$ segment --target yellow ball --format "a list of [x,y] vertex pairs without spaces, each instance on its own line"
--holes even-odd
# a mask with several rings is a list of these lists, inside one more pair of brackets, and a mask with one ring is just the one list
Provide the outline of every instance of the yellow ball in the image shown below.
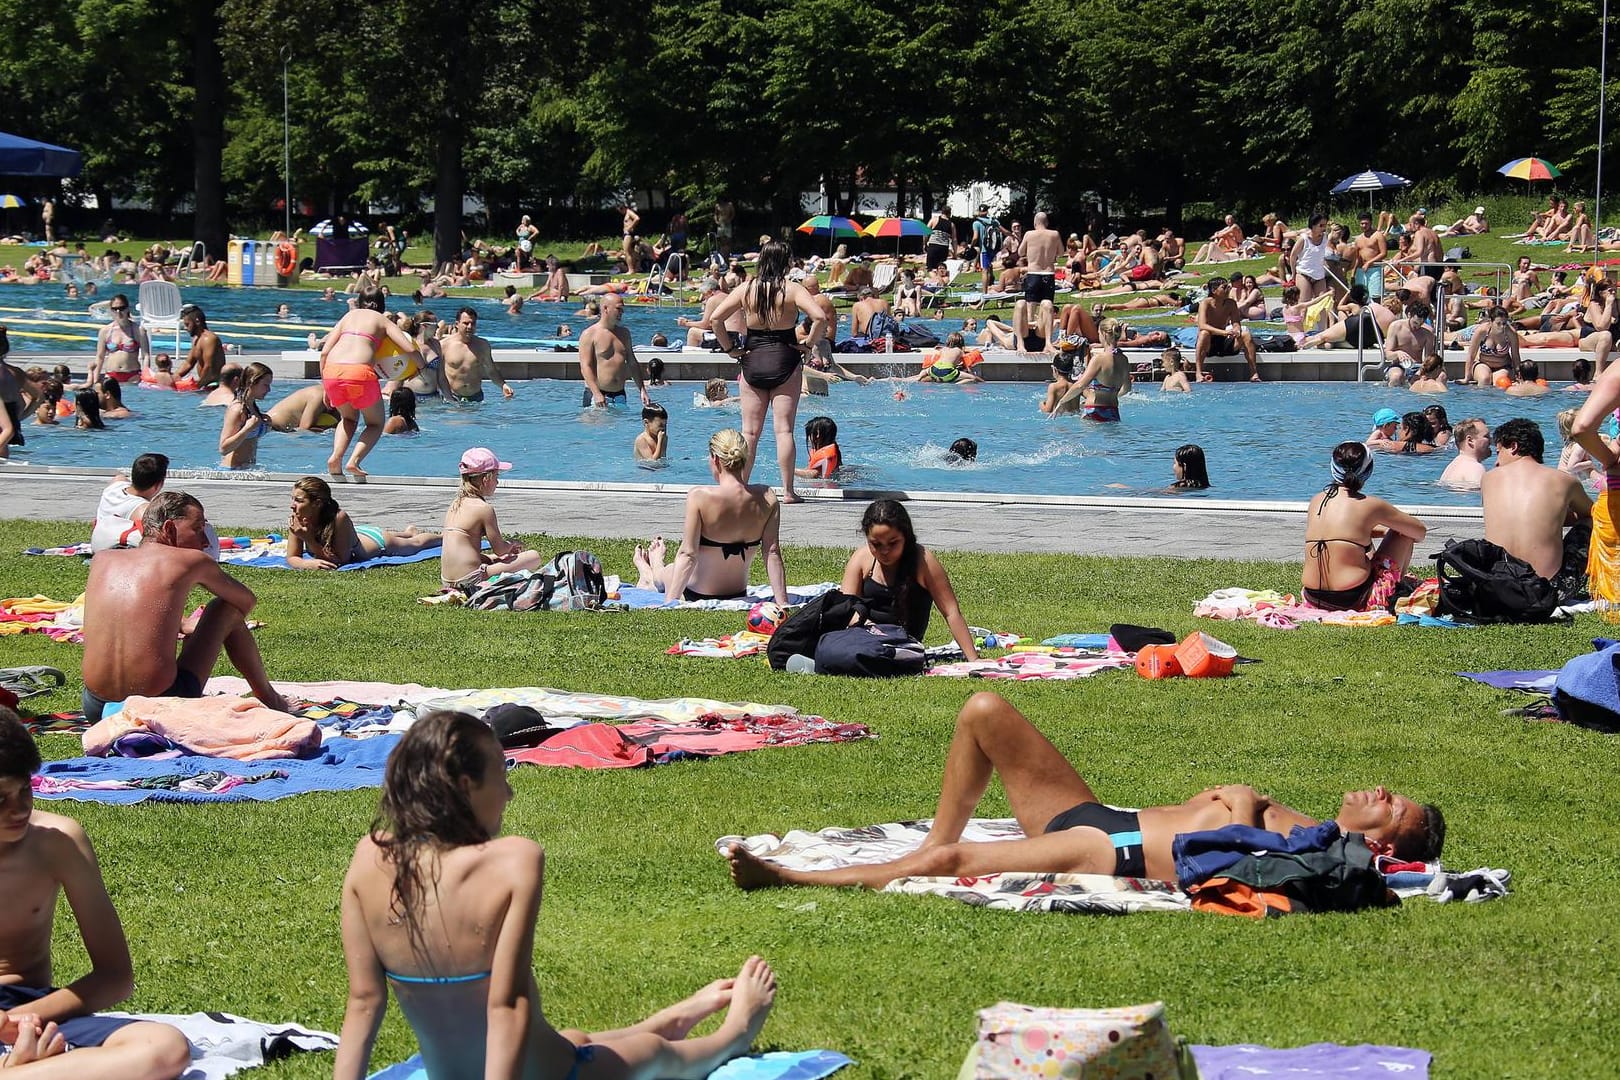
[[382,374],[385,381],[403,380],[411,378],[420,371],[414,355],[405,354],[392,339],[385,339],[375,352],[374,357],[375,365]]

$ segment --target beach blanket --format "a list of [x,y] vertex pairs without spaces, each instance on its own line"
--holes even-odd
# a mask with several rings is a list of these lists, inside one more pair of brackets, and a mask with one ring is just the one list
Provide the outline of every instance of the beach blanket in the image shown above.
[[935,664],[925,673],[930,676],[991,679],[1030,680],[1038,679],[1065,680],[1089,677],[1103,671],[1131,668],[1132,660],[1129,655],[1118,653],[1104,656],[1088,655],[1063,656],[1050,652],[1014,651],[1003,657]]
[[850,741],[874,737],[866,724],[838,724],[817,716],[805,716],[794,713],[761,714],[755,715],[704,715],[687,722],[647,719],[621,724],[579,723],[537,746],[507,753],[510,763],[589,768],[629,768],[776,747]]
[[1329,611],[1315,607],[1291,594],[1281,594],[1273,590],[1254,590],[1237,587],[1219,588],[1194,605],[1194,616],[1220,620],[1251,620],[1266,628],[1288,630],[1307,622],[1352,627],[1411,625],[1444,628],[1463,628],[1471,625],[1433,614],[1438,598],[1438,580],[1430,579],[1418,584],[1414,592],[1398,601],[1394,613],[1380,609],[1368,611]]
[[[897,879],[884,887],[887,892],[936,895],[977,906],[1014,911],[1101,914],[1123,914],[1141,911],[1191,911],[1191,900],[1174,882],[1087,874],[1047,874],[1022,872],[993,874],[972,878],[914,877]],[[915,820],[853,828],[829,828],[816,832],[793,830],[781,837],[771,834],[720,837],[714,844],[721,857],[736,843],[754,855],[793,870],[822,870],[892,861],[914,852],[927,836],[931,820]],[[1402,898],[1425,896],[1437,902],[1490,900],[1507,895],[1511,876],[1506,870],[1483,868],[1466,872],[1451,872],[1436,862],[1425,864],[1380,864],[1387,886]],[[961,836],[963,842],[992,842],[1025,838],[1015,819],[970,819]]]
[[529,706],[542,714],[550,725],[567,727],[590,721],[621,724],[639,720],[661,720],[673,723],[692,723],[707,715],[736,720],[745,716],[798,715],[791,707],[747,702],[728,702],[699,698],[684,698],[649,700],[620,696],[570,692],[542,687],[512,687],[491,689],[452,691],[411,704],[415,713],[441,709],[462,710],[481,715],[497,704],[512,703]]
[[[617,600],[632,609],[658,608],[716,611],[748,611],[755,603],[772,600],[773,594],[769,584],[750,586],[746,598],[723,600],[703,600],[669,603],[662,592],[631,587],[620,587]],[[789,606],[798,606],[840,586],[834,582],[824,582],[816,584],[788,587]]]
[[[313,702],[338,699],[374,705],[414,704],[458,692],[448,689],[411,683],[405,684],[343,680],[309,682],[272,681],[272,687],[286,698]],[[206,684],[205,693],[212,695],[242,696],[250,692],[248,685],[241,677],[214,675]]]
[[1542,695],[1551,695],[1559,670],[1498,670],[1482,672],[1457,672],[1460,677],[1481,683],[1502,690],[1513,690]]
[[665,650],[667,655],[695,656],[713,658],[741,658],[761,655],[770,641],[770,636],[749,631],[742,631],[735,634],[725,635],[719,638],[683,639]]
[[0,599],[0,636],[28,633],[43,633],[57,641],[73,644],[83,644],[83,609],[84,597],[82,593],[72,601],[60,601],[41,595]]
[[82,712],[74,711],[21,717],[20,718],[25,728],[33,735],[70,734],[81,734],[88,729],[89,725]]
[[68,545],[45,548],[32,547],[23,549],[22,554],[26,556],[74,556],[88,558],[93,554],[91,543],[88,541]]
[[99,1015],[162,1023],[178,1028],[191,1044],[192,1062],[177,1080],[222,1080],[239,1072],[288,1057],[297,1052],[335,1051],[339,1042],[337,1035],[292,1024],[264,1024],[227,1013],[214,1012],[183,1014],[143,1014],[108,1012]]
[[1351,1046],[1328,1043],[1319,1043],[1295,1048],[1278,1049],[1252,1044],[1240,1044],[1227,1046],[1191,1045],[1190,1049],[1201,1080],[1252,1080],[1270,1076],[1287,1077],[1291,1080],[1354,1080],[1362,1077],[1399,1076],[1406,1080],[1426,1080],[1432,1055],[1425,1050],[1366,1044]]
[[64,799],[122,805],[148,801],[190,803],[272,801],[310,792],[351,790],[380,787],[387,758],[399,737],[387,736],[369,739],[337,738],[327,740],[317,755],[309,759],[254,762],[190,755],[161,759],[79,757],[45,763],[31,782],[36,799]]
[[[282,540],[264,544],[255,544],[245,548],[222,550],[219,562],[239,566],[260,569],[287,570],[293,569],[286,562],[286,541]],[[432,547],[407,555],[382,555],[362,561],[347,563],[335,568],[339,571],[361,570],[384,566],[409,564],[438,559],[441,554],[441,547]]]
[[[824,1050],[797,1052],[779,1051],[733,1059],[709,1074],[709,1080],[819,1080],[854,1062],[841,1053]],[[418,1054],[405,1061],[373,1074],[367,1080],[430,1080]]]
[[163,755],[189,754],[249,761],[311,757],[322,743],[321,731],[314,721],[269,708],[252,698],[195,698],[130,696],[118,711],[105,716],[85,732],[81,740],[85,754],[94,757],[118,756],[147,758]]

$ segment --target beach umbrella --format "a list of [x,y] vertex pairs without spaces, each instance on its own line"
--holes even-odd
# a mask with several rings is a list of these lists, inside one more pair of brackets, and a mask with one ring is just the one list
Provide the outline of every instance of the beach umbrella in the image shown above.
[[829,240],[829,256],[832,252],[834,241],[840,237],[854,238],[862,235],[862,226],[851,218],[839,215],[817,215],[808,219],[797,228],[798,232],[815,236],[827,236]]
[[27,205],[27,200],[20,196],[13,194],[0,194],[0,208],[7,209],[12,209],[21,208]]
[[1368,191],[1369,212],[1372,206],[1373,192],[1408,186],[1413,182],[1396,174],[1370,169],[1344,179],[1331,189],[1331,194],[1342,194],[1355,191]]
[[[332,224],[330,220],[323,220],[311,228],[307,235],[318,238],[329,238],[332,231]],[[362,224],[358,222],[350,222],[348,228],[351,237],[363,237],[369,235],[369,230]]]
[[1537,180],[1549,180],[1561,176],[1561,171],[1551,163],[1538,157],[1530,156],[1513,160],[1502,166],[1497,170],[1500,174],[1513,178],[1525,180],[1527,184],[1527,193],[1530,189],[1530,183]]
[[922,237],[928,235],[930,230],[924,221],[907,217],[879,217],[867,225],[863,231],[867,237],[894,237],[896,241],[896,254],[898,260],[901,237]]

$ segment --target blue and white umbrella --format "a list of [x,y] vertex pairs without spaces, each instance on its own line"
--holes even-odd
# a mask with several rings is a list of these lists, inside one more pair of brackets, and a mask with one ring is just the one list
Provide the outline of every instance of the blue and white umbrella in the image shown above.
[[1409,186],[1413,182],[1396,174],[1375,170],[1367,170],[1346,178],[1331,189],[1331,194],[1342,194],[1354,191],[1367,191],[1369,195],[1369,211],[1372,205],[1372,192]]
[[[318,238],[330,238],[332,230],[332,224],[330,220],[323,220],[308,230],[307,235]],[[363,237],[369,235],[369,230],[362,224],[358,222],[350,222],[348,228],[351,237]]]

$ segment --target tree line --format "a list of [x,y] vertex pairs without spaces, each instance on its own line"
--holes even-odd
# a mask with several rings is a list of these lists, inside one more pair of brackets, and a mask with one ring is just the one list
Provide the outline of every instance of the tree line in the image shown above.
[[[284,70],[294,202],[323,215],[376,202],[401,206],[408,225],[425,199],[456,207],[468,192],[484,199],[496,229],[529,212],[549,235],[601,226],[592,214],[610,199],[650,192],[691,208],[695,234],[705,231],[704,212],[724,192],[749,214],[778,226],[797,216],[800,192],[822,188],[846,211],[857,188],[890,184],[912,212],[925,214],[945,190],[978,180],[1013,184],[1071,221],[1100,206],[1117,216],[1150,211],[1177,223],[1195,205],[1248,212],[1319,205],[1333,182],[1369,166],[1413,178],[1424,201],[1505,188],[1494,170],[1509,158],[1537,154],[1565,169],[1565,189],[1591,192],[1596,168],[1600,24],[1596,7],[1515,0],[1470,0],[1416,9],[1404,0],[985,0],[510,0],[481,4],[380,0],[335,5],[314,0],[0,0],[0,129],[73,147],[86,155],[80,191],[149,199],[162,215],[194,199],[196,236],[219,251],[228,231],[260,228],[281,219]],[[439,258],[459,246],[460,221],[447,215],[432,224]]]

